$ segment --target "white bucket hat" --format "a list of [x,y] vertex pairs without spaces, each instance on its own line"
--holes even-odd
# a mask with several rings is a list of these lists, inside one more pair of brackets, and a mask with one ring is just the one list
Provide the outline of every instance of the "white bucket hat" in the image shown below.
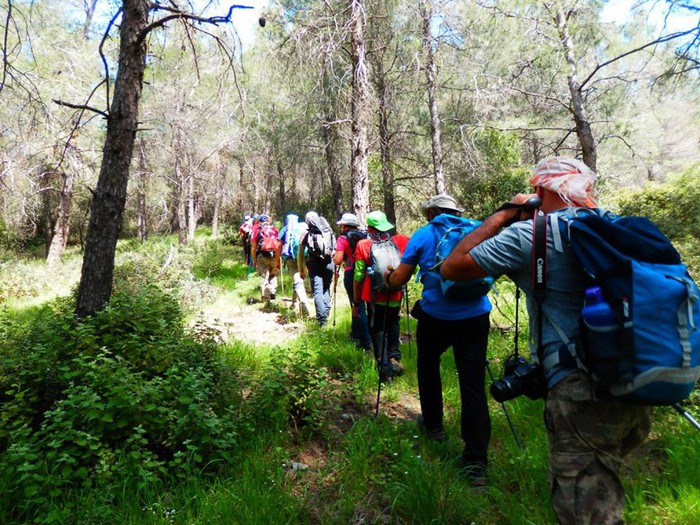
[[359,227],[359,221],[356,215],[351,213],[344,213],[341,218],[336,224],[339,225],[344,225],[354,227]]

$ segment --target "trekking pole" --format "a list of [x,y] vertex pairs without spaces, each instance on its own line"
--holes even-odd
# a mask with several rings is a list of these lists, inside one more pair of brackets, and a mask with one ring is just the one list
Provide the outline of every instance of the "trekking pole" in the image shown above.
[[386,330],[386,322],[389,299],[389,292],[387,288],[387,298],[385,304],[382,328],[382,339],[379,364],[378,369],[378,385],[376,405],[375,418],[377,418],[379,413],[382,378],[382,364],[386,362],[388,364],[387,354],[388,352],[387,348],[388,344],[388,334]]
[[412,357],[412,348],[411,344],[412,340],[412,334],[410,328],[410,322],[409,303],[408,286],[406,283],[403,288],[404,288],[406,307],[406,319],[408,342],[409,357]]
[[683,408],[679,403],[672,404],[672,406],[677,412],[691,423],[696,429],[700,430],[700,423],[694,419],[692,415]]
[[284,285],[284,262],[281,260],[279,261],[280,265],[279,271],[280,277],[280,284],[283,298],[285,296]]
[[[522,449],[523,447],[519,439],[517,434],[513,423],[504,402],[499,403],[502,408],[507,421],[516,443],[519,449]],[[486,359],[486,368],[492,384],[496,381],[495,380],[490,367],[490,363],[488,359]]]
[[334,275],[333,298],[333,327],[336,328],[336,321],[337,299],[337,284],[339,276],[339,266],[334,266]]

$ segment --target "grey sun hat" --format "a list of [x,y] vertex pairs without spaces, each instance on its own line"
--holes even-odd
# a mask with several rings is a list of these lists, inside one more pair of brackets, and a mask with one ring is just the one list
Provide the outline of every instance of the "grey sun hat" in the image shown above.
[[465,210],[459,206],[454,198],[446,194],[440,194],[432,197],[428,200],[421,203],[420,205],[421,211],[425,217],[427,214],[428,210],[437,208],[447,210],[451,210],[462,213]]
[[352,213],[344,213],[341,218],[336,224],[339,225],[344,225],[354,227],[359,227],[359,221],[356,215]]

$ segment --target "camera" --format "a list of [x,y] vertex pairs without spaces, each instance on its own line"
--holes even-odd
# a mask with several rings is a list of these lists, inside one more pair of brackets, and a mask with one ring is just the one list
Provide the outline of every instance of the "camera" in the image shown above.
[[493,383],[490,389],[493,398],[500,403],[513,399],[521,395],[525,395],[531,399],[536,400],[544,397],[546,393],[546,382],[543,370],[539,363],[530,363],[522,357],[516,355],[508,358],[504,365],[504,374],[503,378]]

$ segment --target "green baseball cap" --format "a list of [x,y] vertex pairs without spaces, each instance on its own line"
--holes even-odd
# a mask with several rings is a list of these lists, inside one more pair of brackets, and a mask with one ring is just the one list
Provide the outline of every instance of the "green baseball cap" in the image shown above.
[[373,211],[367,215],[367,225],[379,231],[384,232],[388,231],[394,228],[394,225],[388,221],[385,213],[381,211]]

